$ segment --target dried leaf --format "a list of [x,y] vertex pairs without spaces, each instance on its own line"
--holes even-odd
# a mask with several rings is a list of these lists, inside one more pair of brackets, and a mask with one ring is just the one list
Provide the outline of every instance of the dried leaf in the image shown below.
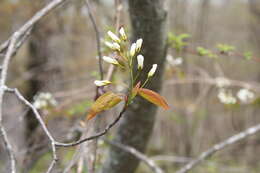
[[158,106],[160,106],[166,110],[170,108],[169,107],[167,103],[164,98],[157,93],[151,90],[143,88],[139,88],[138,90],[138,94],[144,98],[145,99],[154,104]]
[[91,107],[87,116],[87,120],[89,120],[96,116],[97,114],[101,112],[109,109],[113,107],[122,101],[122,98],[117,94],[110,92],[106,92],[106,93],[102,95],[95,101]]

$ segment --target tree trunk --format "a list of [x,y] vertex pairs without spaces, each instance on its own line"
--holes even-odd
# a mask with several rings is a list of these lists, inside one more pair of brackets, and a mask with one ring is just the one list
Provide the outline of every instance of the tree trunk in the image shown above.
[[[153,64],[158,64],[158,71],[148,86],[151,90],[159,91],[162,84],[162,77],[164,69],[164,64],[167,46],[166,43],[166,13],[161,2],[158,0],[129,0],[128,2],[133,34],[133,41],[139,38],[143,38],[144,42],[142,52],[145,58],[144,68],[144,72],[140,79],[144,80],[146,77],[148,72]],[[142,152],[144,153],[155,122],[156,107],[141,98],[137,98],[131,106],[127,110],[120,124],[114,139],[117,142],[131,146]],[[111,147],[109,153],[109,155],[102,169],[102,173],[133,173],[136,169],[139,163],[137,159],[131,155],[117,148]]]

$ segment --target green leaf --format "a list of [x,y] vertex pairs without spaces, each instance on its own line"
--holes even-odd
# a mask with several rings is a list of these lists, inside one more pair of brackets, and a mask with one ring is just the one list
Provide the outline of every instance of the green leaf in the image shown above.
[[227,44],[218,44],[217,46],[218,50],[222,53],[228,53],[235,50],[235,47]]
[[245,52],[244,55],[245,59],[249,60],[253,59],[252,58],[253,53],[249,51]]

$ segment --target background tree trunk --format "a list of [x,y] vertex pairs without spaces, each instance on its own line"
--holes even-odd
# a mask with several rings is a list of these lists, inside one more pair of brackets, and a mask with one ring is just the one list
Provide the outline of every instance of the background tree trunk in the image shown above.
[[[143,38],[144,42],[142,52],[145,58],[145,65],[143,76],[141,76],[142,81],[147,77],[147,73],[153,64],[158,64],[158,71],[148,86],[151,90],[159,91],[162,84],[162,77],[164,69],[164,64],[167,46],[166,43],[166,13],[160,0],[129,0],[129,10],[132,27],[133,37],[133,41],[139,38]],[[131,146],[142,152],[146,151],[145,150],[154,125],[156,111],[156,107],[152,105],[143,99],[137,98],[134,102],[128,109],[123,118],[118,129],[114,141]],[[133,173],[137,168],[139,161],[129,154],[124,152],[117,148],[111,147],[110,149],[109,156],[105,162],[102,172],[105,173]]]

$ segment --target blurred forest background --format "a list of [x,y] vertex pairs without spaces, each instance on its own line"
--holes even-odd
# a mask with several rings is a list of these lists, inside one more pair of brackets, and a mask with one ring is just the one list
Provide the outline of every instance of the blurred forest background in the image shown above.
[[[173,35],[178,36],[185,34],[191,35],[183,40],[187,45],[187,49],[180,52],[169,44],[162,94],[166,99],[171,107],[169,111],[158,110],[154,131],[147,150],[147,155],[154,159],[166,172],[172,172],[213,145],[243,130],[260,122],[259,112],[260,70],[260,2],[255,0],[164,0],[168,11],[168,29],[170,33],[169,41],[176,41]],[[95,32],[88,16],[86,7],[82,1],[68,1],[65,5],[41,20],[33,30],[30,38],[18,53],[17,58],[12,62],[8,82],[10,86],[20,89],[27,99],[33,101],[36,95],[42,92],[50,92],[55,100],[41,111],[50,130],[57,139],[65,141],[75,136],[81,120],[85,117],[87,109],[93,101],[95,94],[95,88],[93,81],[98,78],[98,63],[96,49]],[[42,172],[47,167],[51,155],[45,147],[48,142],[37,126],[37,122],[28,115],[32,113],[23,107],[12,95],[6,95],[7,101],[4,105],[4,123],[7,128],[17,158],[18,166],[33,173]],[[259,135],[255,135],[216,154],[192,172],[215,173],[260,173],[259,157],[260,153],[260,140]],[[12,33],[48,2],[44,0],[0,0],[0,43],[4,42]],[[90,2],[101,36],[104,37],[107,31],[115,28],[115,13],[113,1],[107,0],[96,0]],[[247,86],[254,94],[254,100],[249,103],[241,103],[238,98],[235,104],[223,104],[218,96],[222,90],[218,86],[220,79],[229,79],[229,86],[224,86],[227,92],[233,94],[235,98],[238,91]],[[219,52],[218,44],[226,44],[234,46],[235,50],[217,54],[218,58],[196,55],[203,52],[203,50],[196,52],[197,47],[214,52]],[[74,148],[59,149],[61,157],[60,168],[64,167],[72,156]],[[123,0],[123,7],[121,21],[129,35],[131,31],[128,16],[127,5]],[[0,172],[5,172],[6,166],[6,154],[0,146]],[[100,166],[108,146],[102,143],[98,153],[97,165]],[[119,111],[114,109],[102,119],[110,119]],[[148,168],[141,164],[137,173],[149,172]],[[114,76],[114,81],[121,81],[122,76],[118,74]],[[115,90],[123,90],[120,86],[115,86]],[[32,136],[31,131],[39,131]],[[106,50],[102,43],[102,52]],[[104,64],[106,71],[108,66]]]

